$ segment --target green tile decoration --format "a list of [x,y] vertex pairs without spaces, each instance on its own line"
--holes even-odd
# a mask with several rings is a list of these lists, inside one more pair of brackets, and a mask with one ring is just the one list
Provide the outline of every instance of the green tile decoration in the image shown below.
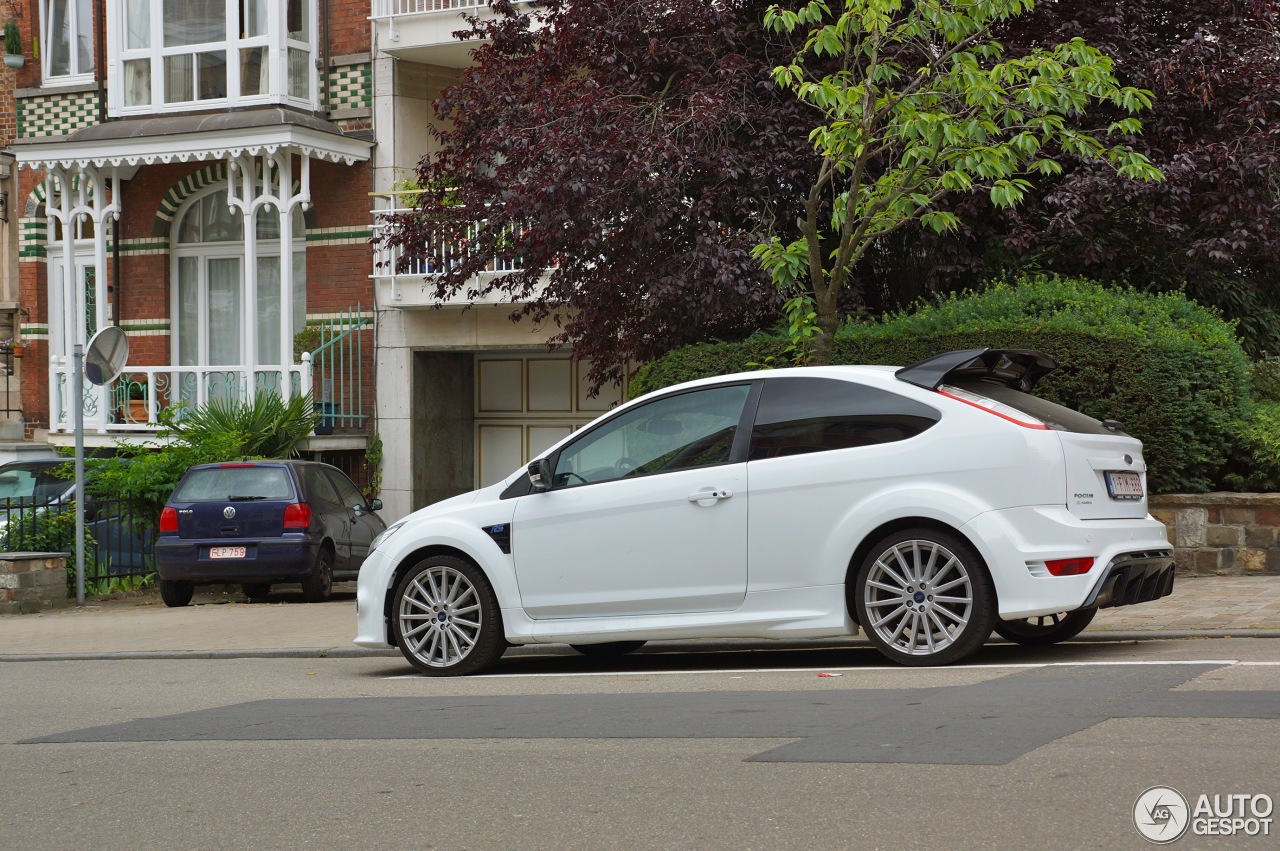
[[61,136],[98,123],[98,101],[96,91],[41,95],[17,99],[16,104],[18,128],[17,132],[18,138],[31,138]]

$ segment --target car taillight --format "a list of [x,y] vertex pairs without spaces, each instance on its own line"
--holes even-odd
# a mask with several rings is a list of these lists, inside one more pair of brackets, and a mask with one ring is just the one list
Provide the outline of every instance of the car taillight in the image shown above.
[[178,533],[178,515],[176,511],[173,507],[164,507],[160,516],[159,529],[160,533]]
[[305,529],[309,527],[312,513],[309,505],[305,503],[295,503],[287,506],[284,511],[283,528],[288,529]]
[[1052,576],[1069,576],[1087,573],[1091,569],[1095,558],[1089,557],[1084,558],[1077,558],[1050,560],[1046,560],[1045,565]]
[[1039,430],[1050,430],[1049,426],[1037,418],[1015,408],[984,396],[951,386],[945,385],[937,389],[940,395],[985,411],[1022,427]]

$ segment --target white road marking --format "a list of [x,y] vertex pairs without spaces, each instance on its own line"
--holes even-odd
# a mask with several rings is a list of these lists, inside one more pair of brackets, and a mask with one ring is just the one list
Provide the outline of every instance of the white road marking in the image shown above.
[[[1180,660],[1084,661],[958,665],[949,667],[917,667],[883,666],[790,668],[757,668],[626,671],[583,672],[545,672],[481,674],[474,677],[479,679],[518,678],[540,678],[640,677],[684,675],[734,675],[776,673],[867,672],[932,673],[948,671],[983,670],[1016,670],[1061,667],[1171,666],[1280,666],[1280,661],[1244,661],[1232,659]],[[383,679],[423,679],[424,675],[417,674],[388,675]],[[741,676],[729,676],[735,680]]]

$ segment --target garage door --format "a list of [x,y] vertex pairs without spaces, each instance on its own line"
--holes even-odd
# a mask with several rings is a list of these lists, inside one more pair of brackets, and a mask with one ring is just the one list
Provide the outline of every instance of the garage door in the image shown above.
[[622,401],[622,388],[605,386],[595,398],[588,397],[585,375],[590,366],[584,363],[574,364],[568,358],[544,355],[486,354],[476,356],[475,464],[477,488],[499,481],[565,436],[586,424]]

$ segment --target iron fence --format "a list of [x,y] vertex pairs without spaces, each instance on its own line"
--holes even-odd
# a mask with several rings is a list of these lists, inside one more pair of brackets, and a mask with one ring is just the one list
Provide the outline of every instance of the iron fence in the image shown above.
[[[124,579],[144,580],[154,575],[154,522],[142,521],[133,515],[125,501],[92,498],[85,508],[85,582],[105,591],[110,583]],[[29,500],[6,498],[0,500],[0,552],[69,552],[68,566],[73,569],[75,562],[75,503],[69,500],[36,505]]]

